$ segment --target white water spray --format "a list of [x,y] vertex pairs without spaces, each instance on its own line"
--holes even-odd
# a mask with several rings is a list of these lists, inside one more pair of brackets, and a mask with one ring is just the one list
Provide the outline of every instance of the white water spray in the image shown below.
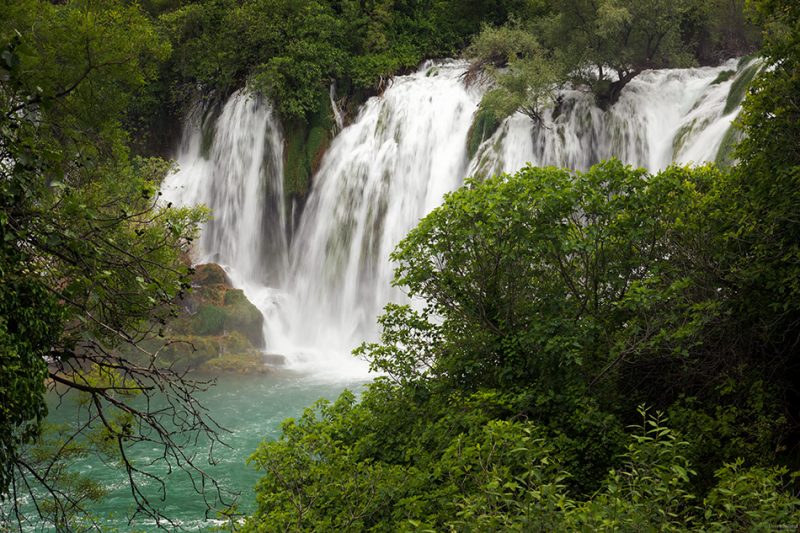
[[288,353],[292,351],[311,362],[337,354],[343,359],[363,340],[376,340],[377,334],[376,317],[387,302],[401,299],[402,295],[390,286],[394,268],[388,258],[395,245],[424,215],[441,202],[442,195],[458,186],[467,166],[465,138],[481,94],[465,89],[459,78],[464,68],[460,63],[442,65],[430,64],[413,75],[396,78],[392,86],[381,96],[368,101],[353,124],[343,130],[331,145],[314,180],[314,189],[309,198],[292,249],[291,306],[287,309],[288,329],[279,350]]
[[196,263],[216,262],[225,268],[235,286],[243,289],[247,297],[265,314],[265,339],[270,338],[281,293],[274,288],[281,286],[287,271],[288,261],[283,185],[283,142],[280,127],[270,106],[261,99],[238,91],[232,95],[217,116],[212,112],[203,117],[199,111],[188,124],[177,158],[179,171],[168,177],[162,188],[164,200],[179,205],[204,204],[212,210],[212,218],[204,227],[193,258]]

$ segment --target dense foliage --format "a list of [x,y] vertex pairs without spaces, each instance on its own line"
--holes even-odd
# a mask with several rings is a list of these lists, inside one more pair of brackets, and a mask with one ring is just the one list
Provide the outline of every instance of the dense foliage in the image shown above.
[[565,86],[592,91],[600,108],[605,109],[616,102],[625,86],[645,69],[688,66],[698,63],[711,63],[752,52],[757,42],[755,27],[745,19],[743,1],[699,2],[695,0],[669,1],[648,1],[634,0],[589,2],[580,0],[534,2],[517,18],[502,27],[486,26],[465,52],[472,62],[470,79],[487,73],[495,83],[493,89],[486,94],[482,107],[500,120],[519,108],[538,121],[543,108],[554,105],[557,91]]
[[[427,303],[422,311],[391,305],[382,319],[383,341],[360,348],[376,370],[387,373],[356,402],[346,394],[335,405],[320,404],[298,421],[285,424],[283,440],[263,445],[252,459],[267,474],[258,489],[260,510],[251,524],[258,530],[347,528],[389,530],[418,527],[467,529],[478,518],[477,530],[504,528],[612,528],[645,522],[655,529],[710,528],[731,518],[718,514],[740,495],[726,492],[731,484],[744,492],[750,478],[779,502],[743,510],[751,524],[774,525],[796,521],[798,501],[781,492],[780,472],[771,465],[791,458],[781,451],[794,446],[798,428],[788,420],[797,405],[786,401],[794,381],[773,376],[787,375],[794,363],[791,357],[743,343],[761,332],[741,310],[750,305],[719,265],[733,255],[728,234],[731,177],[709,167],[694,169],[674,167],[653,176],[610,161],[583,174],[527,167],[514,176],[500,176],[457,190],[396,248],[397,282]],[[675,436],[662,420],[639,417],[639,404],[653,405],[669,413]],[[630,435],[627,427],[638,420],[639,429]]]
[[[259,509],[245,527],[254,530],[558,529],[755,530],[797,525],[799,504],[787,468],[797,469],[800,438],[797,347],[800,340],[800,250],[798,166],[800,159],[800,7],[782,0],[752,2],[758,23],[765,28],[762,70],[744,104],[739,164],[730,170],[674,167],[652,176],[611,161],[583,173],[527,167],[515,175],[470,182],[422,221],[396,249],[397,282],[419,299],[419,307],[388,306],[382,319],[383,339],[358,349],[384,375],[357,399],[347,392],[333,404],[321,402],[296,421],[286,421],[282,440],[264,444],[251,459],[265,474],[257,489]],[[328,89],[335,82],[345,112],[389,84],[391,76],[429,58],[466,52],[474,61],[473,77],[487,71],[495,83],[481,107],[487,130],[518,108],[537,120],[565,83],[592,91],[602,106],[611,105],[629,80],[646,68],[704,63],[751,51],[756,41],[740,2],[449,0],[147,0],[142,2],[17,0],[0,5],[0,529],[23,528],[31,510],[62,531],[73,528],[103,491],[69,470],[68,461],[91,452],[116,461],[127,473],[136,511],[163,518],[141,487],[145,481],[165,488],[150,466],[131,463],[125,452],[138,442],[164,450],[156,463],[187,468],[199,487],[214,486],[181,445],[213,429],[191,396],[199,388],[160,363],[171,344],[153,340],[188,282],[190,270],[181,260],[204,213],[159,205],[156,191],[171,165],[133,153],[166,151],[165,139],[191,105],[204,98],[208,109],[246,83],[275,102],[287,132],[288,192],[301,196],[333,130]],[[44,428],[46,386],[79,393],[86,416],[82,428]],[[200,312],[191,333],[215,335],[232,321],[261,325],[250,308],[225,300]],[[136,407],[136,395],[159,394],[165,408]]]
[[211,93],[222,96],[250,81],[253,88],[264,92],[275,101],[285,119],[303,118],[317,109],[318,95],[326,93],[331,82],[338,80],[344,95],[383,90],[392,74],[417,66],[424,58],[456,55],[482,23],[503,24],[511,14],[521,10],[525,3],[518,0],[500,0],[486,3],[473,0],[448,0],[397,2],[393,0],[361,1],[341,0],[197,0],[190,2],[150,2],[149,8],[169,37],[175,50],[167,70],[168,88],[175,102],[183,106],[196,97],[198,86],[207,95]]
[[[265,474],[257,488],[259,508],[245,529],[256,531],[291,530],[629,530],[770,530],[796,527],[800,520],[796,483],[787,471],[799,467],[798,374],[798,195],[798,44],[800,9],[778,0],[755,5],[766,28],[764,54],[767,66],[745,100],[740,126],[748,137],[737,149],[738,164],[731,169],[672,167],[653,175],[610,160],[581,173],[558,169],[526,167],[514,175],[469,182],[418,224],[395,250],[396,282],[416,298],[416,306],[389,305],[381,318],[382,342],[364,345],[356,351],[384,374],[357,399],[347,392],[334,403],[321,402],[284,425],[282,439],[262,444],[251,460]],[[543,45],[510,28],[494,30],[506,42],[539,53]]]
[[[157,190],[171,165],[162,160],[131,157],[122,121],[137,92],[157,75],[157,64],[169,54],[169,43],[159,37],[147,16],[137,6],[113,1],[77,1],[62,5],[32,0],[23,0],[0,5],[0,504],[0,529],[22,528],[32,511],[61,530],[69,529],[71,516],[87,511],[86,503],[100,494],[68,472],[64,462],[91,449],[111,456],[127,472],[136,504],[148,514],[158,515],[137,487],[147,474],[127,459],[126,451],[134,442],[156,442],[163,447],[165,460],[193,468],[176,444],[175,429],[204,431],[208,426],[189,395],[196,387],[157,363],[157,354],[137,349],[143,339],[158,333],[158,326],[171,312],[170,304],[187,285],[189,269],[180,256],[188,249],[203,212],[159,206]],[[42,433],[46,384],[62,393],[82,394],[86,415],[79,429]],[[130,397],[138,392],[148,396],[159,389],[174,403],[159,412],[131,405]]]

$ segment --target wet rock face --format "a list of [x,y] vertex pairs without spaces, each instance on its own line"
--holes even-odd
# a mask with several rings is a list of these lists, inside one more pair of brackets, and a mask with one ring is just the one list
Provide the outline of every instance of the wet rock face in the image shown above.
[[166,343],[160,351],[163,359],[178,366],[217,373],[232,372],[240,373],[261,372],[265,369],[262,350],[266,343],[263,334],[263,316],[240,289],[233,288],[225,271],[217,264],[210,263],[196,266],[192,281],[192,291],[180,301],[181,313],[168,324]]
[[192,281],[194,286],[204,287],[205,286],[223,285],[231,288],[231,282],[223,268],[219,265],[212,263],[196,265]]
[[196,266],[192,282],[193,290],[181,302],[186,315],[178,318],[173,326],[173,330],[196,335],[223,335],[234,332],[239,332],[247,338],[254,348],[263,348],[265,344],[263,333],[263,316],[253,304],[247,299],[242,290],[233,288],[225,271],[218,265],[211,263]]

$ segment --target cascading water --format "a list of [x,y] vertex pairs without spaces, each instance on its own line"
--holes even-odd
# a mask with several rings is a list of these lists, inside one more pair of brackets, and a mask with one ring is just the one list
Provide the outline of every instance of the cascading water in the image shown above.
[[[585,170],[599,161],[615,157],[626,163],[656,171],[664,168],[673,162],[698,163],[715,160],[724,137],[739,109],[736,105],[725,114],[726,103],[736,76],[723,81],[719,79],[720,73],[737,70],[736,59],[717,67],[644,71],[625,87],[618,102],[605,112],[596,107],[590,94],[576,91],[565,92],[559,115],[555,116],[553,110],[545,110],[543,125],[538,126],[522,114],[517,114],[504,122],[492,138],[483,143],[471,164],[468,174],[491,175],[500,172],[512,172],[529,162],[535,165],[553,165]],[[739,76],[747,69],[739,69]]]
[[325,154],[289,250],[282,187],[282,141],[279,127],[267,103],[240,93],[234,94],[216,119],[211,150],[205,154],[202,123],[188,130],[178,158],[181,170],[166,181],[165,198],[181,205],[206,203],[216,217],[206,225],[196,259],[224,264],[234,281],[265,314],[267,350],[283,355],[288,366],[332,376],[351,375],[366,369],[348,354],[359,342],[377,338],[376,316],[387,302],[406,298],[391,286],[393,267],[388,258],[394,246],[419,219],[440,203],[443,194],[458,187],[465,175],[513,172],[526,163],[584,168],[613,155],[631,164],[657,170],[673,161],[697,163],[715,159],[739,107],[727,101],[737,75],[728,79],[719,74],[737,67],[733,61],[720,67],[643,72],[625,88],[619,101],[606,113],[595,107],[590,96],[576,91],[566,93],[557,117],[551,110],[545,113],[545,126],[538,126],[520,113],[508,119],[478,150],[472,161],[467,160],[466,137],[481,98],[482,88],[466,89],[460,79],[466,65],[459,62],[426,65],[415,74],[396,78],[382,96],[369,99],[354,122],[341,130]]
[[167,178],[162,188],[163,198],[177,205],[204,204],[212,210],[212,218],[203,227],[199,245],[194,251],[196,263],[213,262],[224,265],[234,285],[243,289],[248,297],[265,315],[265,338],[269,338],[277,295],[273,287],[280,286],[287,271],[288,261],[283,186],[283,143],[280,126],[268,104],[261,99],[238,91],[232,95],[217,116],[212,111],[204,115],[199,111],[189,122],[177,159],[179,170]]
[[376,317],[386,303],[401,296],[391,285],[393,268],[388,259],[392,249],[417,221],[439,203],[443,194],[457,187],[467,167],[465,138],[481,94],[466,89],[459,79],[465,65],[452,63],[444,65],[429,64],[415,74],[397,78],[383,96],[367,102],[354,122],[335,139],[323,160],[292,248],[292,281],[288,288],[293,297],[286,316],[290,319],[286,344],[277,349],[288,353],[297,346],[309,358],[330,357],[331,352],[347,355],[361,340],[377,337]]

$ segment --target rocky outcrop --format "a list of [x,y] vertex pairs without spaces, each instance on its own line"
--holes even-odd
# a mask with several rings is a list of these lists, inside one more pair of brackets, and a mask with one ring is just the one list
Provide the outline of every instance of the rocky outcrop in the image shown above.
[[242,290],[233,288],[224,270],[217,264],[203,264],[195,267],[192,283],[192,291],[179,302],[181,307],[179,315],[168,324],[165,333],[166,340],[158,355],[164,362],[178,367],[213,373],[240,373],[265,372],[266,368],[262,352],[265,342],[263,335],[263,315],[246,297]]

